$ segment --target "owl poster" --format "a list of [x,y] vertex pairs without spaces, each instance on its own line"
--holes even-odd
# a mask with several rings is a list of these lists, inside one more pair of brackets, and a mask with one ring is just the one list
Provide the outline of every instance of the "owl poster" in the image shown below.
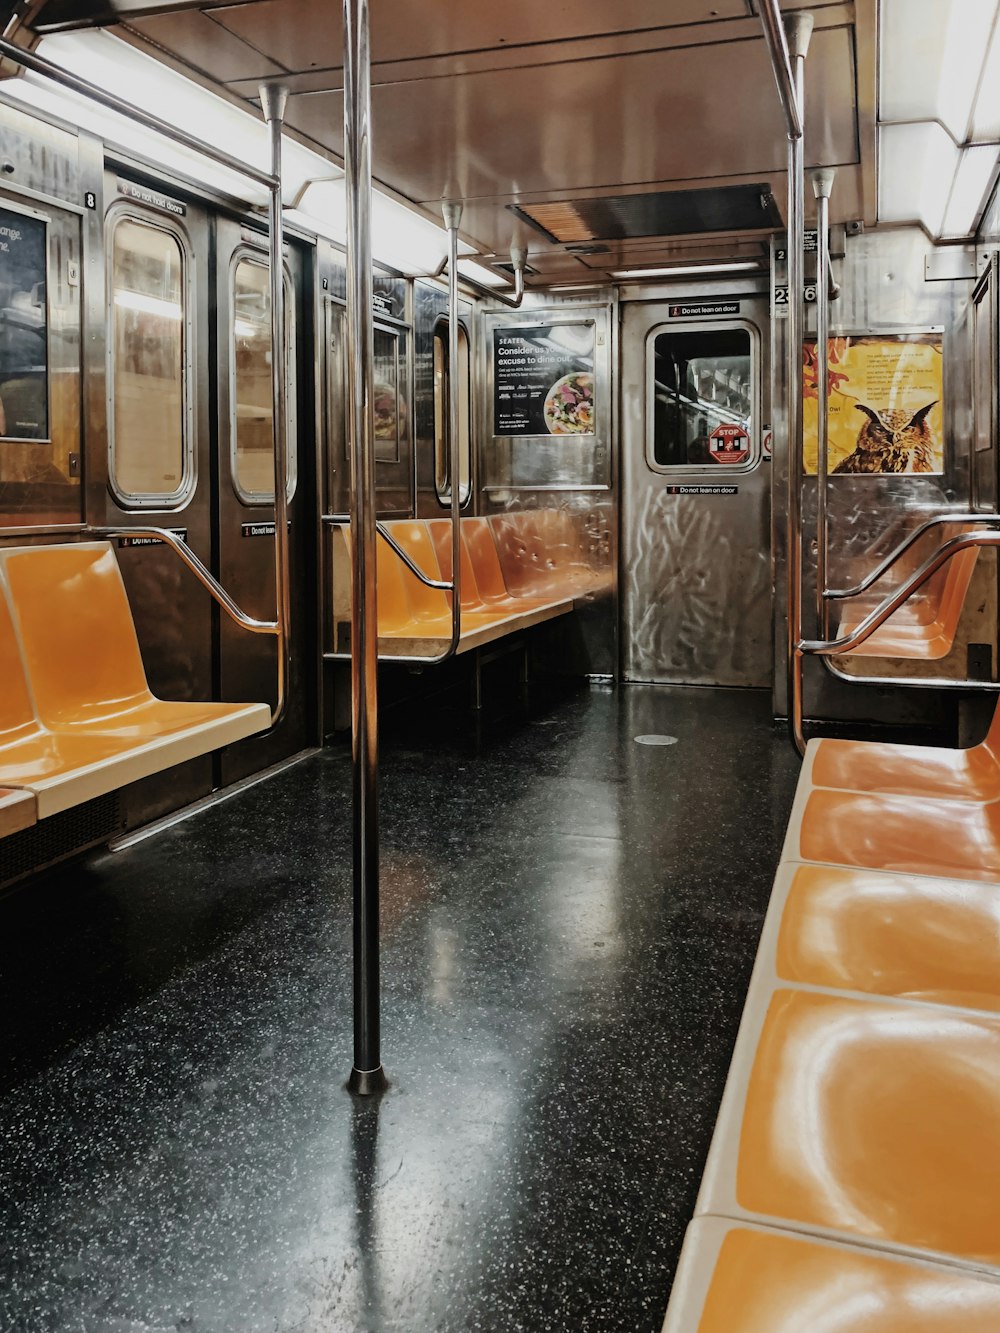
[[[828,472],[830,476],[905,474],[940,474],[944,471],[942,338],[939,333],[839,336],[829,339],[829,431]],[[804,431],[804,470],[808,476],[817,474],[818,374],[817,342],[813,339],[804,345],[803,415]]]

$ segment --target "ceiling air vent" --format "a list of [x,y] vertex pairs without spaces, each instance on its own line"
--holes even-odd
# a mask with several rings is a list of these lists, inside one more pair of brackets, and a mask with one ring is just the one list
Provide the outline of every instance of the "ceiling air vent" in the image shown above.
[[565,245],[592,242],[716,232],[728,233],[781,227],[783,221],[769,186],[764,183],[693,190],[664,191],[559,202],[543,202],[509,207],[553,241]]
[[[512,262],[508,261],[490,263],[492,268],[503,272],[511,276],[515,275],[515,268]],[[524,267],[524,272],[525,276],[537,275],[538,270],[526,263]]]

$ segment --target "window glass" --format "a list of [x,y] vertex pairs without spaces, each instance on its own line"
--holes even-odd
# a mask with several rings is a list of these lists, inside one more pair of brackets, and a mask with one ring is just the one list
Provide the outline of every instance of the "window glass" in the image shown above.
[[[272,351],[269,266],[260,260],[248,257],[239,259],[233,271],[233,401],[234,479],[238,494],[245,500],[262,503],[273,502],[274,463],[272,421],[273,412]],[[287,472],[289,496],[294,486],[296,449],[293,422],[295,386],[291,331],[292,293],[286,281],[286,363],[288,375],[287,409],[289,418],[287,430],[288,451]]]
[[374,419],[375,457],[378,462],[398,462],[400,455],[399,344],[396,334],[388,330],[376,327],[374,331]]
[[[446,321],[440,321],[434,331],[434,413],[435,485],[437,494],[442,503],[449,502],[451,496],[450,473],[450,392],[449,359],[449,328]],[[464,504],[470,493],[471,463],[470,360],[468,336],[464,327],[459,324],[458,335],[459,369],[459,419],[460,429],[459,452],[459,499]]]
[[[670,330],[657,334],[652,342],[653,424],[649,462],[657,468],[683,468],[713,464],[710,442],[719,426],[742,427],[752,441],[753,378],[751,333],[746,328]],[[749,462],[755,461],[752,447]]]
[[0,205],[0,527],[42,524],[61,524],[81,521],[80,383],[81,379],[80,287],[66,280],[72,270],[80,271],[80,217],[49,206],[46,214]]
[[166,501],[180,497],[189,479],[186,416],[184,258],[179,238],[164,228],[126,217],[114,226],[112,249],[112,327],[113,403],[111,443],[111,475],[115,489],[126,499]]

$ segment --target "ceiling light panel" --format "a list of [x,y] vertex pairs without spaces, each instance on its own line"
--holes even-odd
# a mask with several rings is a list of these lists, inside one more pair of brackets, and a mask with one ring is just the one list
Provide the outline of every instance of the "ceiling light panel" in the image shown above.
[[976,94],[997,11],[997,0],[884,0],[881,8],[879,121],[886,123],[939,120],[958,144],[966,141]]

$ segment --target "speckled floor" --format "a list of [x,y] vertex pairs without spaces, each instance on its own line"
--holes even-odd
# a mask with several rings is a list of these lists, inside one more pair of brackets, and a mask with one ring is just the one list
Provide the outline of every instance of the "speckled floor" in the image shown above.
[[[350,1065],[350,826],[348,758],[329,750],[129,850],[76,863],[0,901],[0,1330],[4,1333],[450,1333],[461,1330],[657,1333],[703,1164],[793,790],[797,761],[759,694],[635,687],[582,691],[480,729],[450,713],[424,719],[421,732],[387,737],[384,758],[384,1059],[393,1086],[382,1102],[354,1103],[343,1087]],[[634,743],[645,732],[677,736],[670,747]]]

